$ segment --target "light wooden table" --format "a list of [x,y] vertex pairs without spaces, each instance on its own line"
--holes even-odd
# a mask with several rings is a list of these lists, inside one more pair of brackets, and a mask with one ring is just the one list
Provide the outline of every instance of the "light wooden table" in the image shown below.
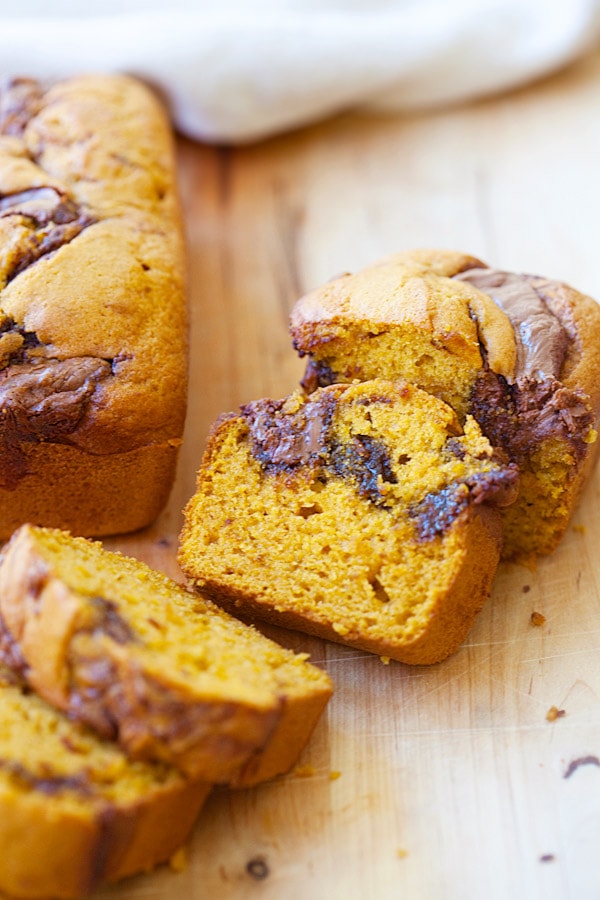
[[[409,900],[505,900],[598,900],[600,896],[600,768],[590,761],[566,777],[572,760],[600,756],[600,517],[596,477],[560,549],[533,571],[517,566],[502,567],[492,596],[465,646],[449,661],[428,669],[411,668],[297,634],[272,629],[288,647],[307,649],[335,680],[336,694],[300,762],[315,771],[308,778],[295,774],[247,792],[216,791],[207,804],[190,849],[188,869],[178,874],[165,869],[101,892],[99,897],[144,900],[390,898]],[[209,423],[220,413],[259,396],[282,396],[295,386],[304,365],[294,355],[287,333],[288,315],[296,296],[340,272],[353,270],[387,253],[422,245],[463,249],[501,267],[558,277],[600,298],[600,55],[594,55],[566,72],[516,93],[458,109],[389,118],[345,117],[258,145],[239,149],[216,149],[180,141],[179,161],[189,240],[192,330],[189,420],[177,483],[164,516],[146,533],[110,543],[182,579],[174,559],[182,507],[191,494]],[[567,714],[550,724],[545,713],[554,704]],[[533,609],[547,617],[542,628],[529,624]],[[265,863],[253,869],[265,878],[253,878],[246,865],[257,858]]]

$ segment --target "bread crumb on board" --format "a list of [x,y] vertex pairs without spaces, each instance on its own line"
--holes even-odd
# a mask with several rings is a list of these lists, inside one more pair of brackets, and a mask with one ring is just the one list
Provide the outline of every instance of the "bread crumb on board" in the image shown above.
[[408,851],[404,848],[397,848],[396,853],[397,858],[399,859],[403,859],[408,857]]
[[547,618],[543,614],[536,611],[532,611],[530,618],[530,624],[533,626],[541,626],[545,624]]
[[600,759],[598,756],[589,754],[589,755],[584,756],[571,760],[563,776],[566,779],[571,777],[573,773],[582,766],[592,765],[600,767]]
[[546,721],[552,722],[559,718],[566,716],[566,711],[563,709],[559,709],[554,705],[549,708],[546,714]]
[[[317,769],[312,765],[306,764],[298,766],[294,769],[292,774],[298,777],[303,778],[311,777],[317,774]],[[339,779],[342,773],[337,770],[331,770],[328,775],[329,780],[333,781]]]
[[263,856],[258,856],[248,861],[246,868],[246,873],[252,878],[257,881],[261,881],[267,878],[270,874],[270,870],[266,858]]
[[182,846],[169,858],[169,865],[172,870],[176,872],[182,872],[188,867],[188,852],[186,846]]
[[304,778],[313,776],[316,774],[316,770],[314,766],[309,764],[299,765],[293,770],[293,774],[298,777]]

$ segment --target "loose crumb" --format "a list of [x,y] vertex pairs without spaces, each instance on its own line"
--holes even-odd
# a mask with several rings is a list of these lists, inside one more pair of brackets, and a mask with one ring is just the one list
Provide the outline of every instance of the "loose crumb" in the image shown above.
[[334,780],[336,780],[340,778],[342,773],[341,772],[336,770],[333,770],[329,772],[329,779],[333,781]]
[[577,533],[582,534],[586,534],[586,526],[581,524],[575,524],[572,526],[572,530]]
[[524,593],[528,593],[531,589],[531,587],[529,584],[525,584],[522,588],[522,592]]
[[256,880],[264,880],[269,876],[270,872],[265,858],[261,856],[257,856],[249,861],[246,866],[246,871],[250,877]]
[[553,705],[550,708],[546,714],[546,721],[552,722],[559,718],[566,716],[566,712],[564,709],[560,709]]
[[388,656],[380,656],[380,658],[381,662],[385,665],[389,665],[390,663],[390,657]]
[[405,858],[409,855],[407,850],[403,848],[398,848],[396,851],[396,855],[398,859],[403,859]]
[[600,759],[594,755],[588,755],[573,760],[570,762],[568,767],[563,776],[565,778],[570,778],[573,773],[580,767],[586,765],[592,765],[600,767]]
[[188,856],[186,847],[182,846],[169,858],[169,865],[172,870],[176,872],[182,872],[187,868],[188,862]]
[[555,860],[555,855],[551,853],[547,853],[540,856],[539,859],[540,862],[551,862]]
[[540,626],[544,625],[546,621],[546,617],[542,614],[536,611],[532,611],[530,618],[530,622],[532,626]]
[[315,776],[316,772],[315,767],[309,764],[297,766],[294,770],[292,774],[302,778]]

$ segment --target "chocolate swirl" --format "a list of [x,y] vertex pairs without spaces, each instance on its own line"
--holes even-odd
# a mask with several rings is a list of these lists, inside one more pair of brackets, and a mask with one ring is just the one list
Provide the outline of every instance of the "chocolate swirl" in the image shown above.
[[3,274],[5,285],[38,260],[68,244],[86,228],[93,224],[96,219],[64,193],[53,187],[37,187],[11,194],[0,195],[0,218],[14,217],[22,227],[17,249]]
[[505,311],[513,326],[518,350],[516,370],[512,378],[505,378],[487,368],[477,378],[471,397],[471,410],[492,444],[503,449],[513,461],[523,466],[540,441],[555,437],[567,441],[576,459],[581,462],[589,447],[587,439],[593,424],[593,416],[587,396],[581,390],[568,388],[560,382],[560,378],[571,340],[568,329],[550,309],[532,276],[513,274],[489,268],[472,268],[455,276],[489,295],[499,307]]

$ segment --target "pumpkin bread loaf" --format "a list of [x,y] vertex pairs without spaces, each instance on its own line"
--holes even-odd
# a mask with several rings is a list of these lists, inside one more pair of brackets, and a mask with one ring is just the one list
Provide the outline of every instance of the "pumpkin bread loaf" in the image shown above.
[[290,652],[139,561],[103,549],[100,544],[55,530],[23,525],[8,543],[0,564],[0,608],[4,659],[45,699],[74,718],[94,727],[100,735],[117,740],[125,752],[134,759],[159,759],[176,766],[191,777],[240,785],[253,784],[288,770],[294,764],[332,693],[328,675],[306,661],[306,656]]
[[520,492],[516,503],[504,509],[504,559],[525,559],[552,551],[562,536],[594,460],[597,421],[600,410],[600,308],[593,300],[562,283],[528,275],[520,275],[494,270],[472,256],[446,251],[415,251],[394,255],[353,275],[344,275],[299,300],[291,316],[291,333],[297,352],[310,358],[303,384],[308,391],[319,385],[380,377],[410,381],[448,402],[462,421],[472,413],[490,442],[520,468]]
[[14,79],[0,90],[0,540],[26,521],[69,529],[78,534],[97,535],[136,530],[152,521],[165,503],[173,480],[185,416],[187,361],[183,242],[170,127],[162,107],[146,88],[128,77],[88,75],[45,86],[28,79]]
[[458,649],[488,594],[499,558],[501,539],[499,506],[512,501],[517,486],[514,468],[498,463],[474,420],[468,416],[463,429],[450,406],[411,385],[377,380],[353,385],[341,384],[317,389],[311,396],[299,391],[282,400],[259,400],[221,418],[212,430],[198,475],[197,490],[186,509],[179,556],[180,564],[193,584],[227,609],[245,617],[257,617],[409,663],[435,663]]
[[210,786],[187,780],[176,770],[162,763],[131,762],[114,743],[100,740],[92,731],[73,722],[17,683],[12,673],[0,665],[0,890],[14,897],[39,898],[74,898],[86,895],[104,881],[112,881],[148,869],[168,859],[187,840]]

